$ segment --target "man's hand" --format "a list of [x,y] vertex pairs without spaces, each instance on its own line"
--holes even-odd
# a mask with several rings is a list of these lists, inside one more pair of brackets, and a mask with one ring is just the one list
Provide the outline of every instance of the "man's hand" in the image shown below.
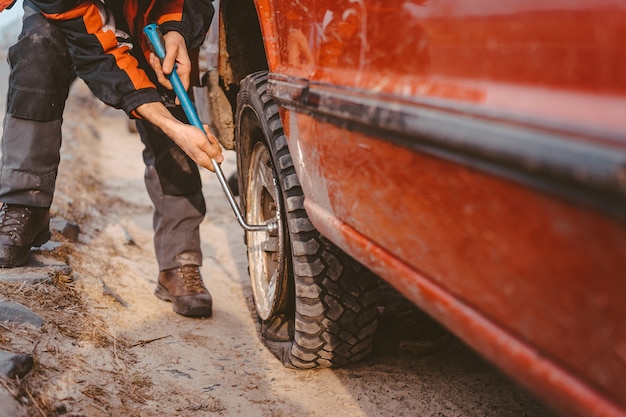
[[[141,105],[136,110],[142,117],[160,129],[178,145],[186,154],[200,166],[214,171],[211,158],[220,164],[223,160],[222,151],[217,139],[210,133],[208,126],[204,126],[205,133],[195,127],[181,122],[172,116],[162,103],[153,102]],[[179,32],[172,31],[164,35],[164,45],[166,53],[162,66],[159,59],[154,54],[150,53],[150,63],[154,70],[160,83],[171,91],[173,87],[166,75],[171,74],[176,64],[176,71],[185,89],[189,89],[191,69],[191,63],[183,36]],[[180,104],[178,97],[175,101]]]
[[151,53],[150,56],[150,63],[156,73],[159,83],[171,90],[173,89],[172,85],[165,75],[170,75],[176,64],[177,72],[186,91],[189,87],[190,83],[191,65],[191,61],[188,54],[184,37],[179,33],[175,31],[171,31],[164,35],[164,46],[166,53],[162,66],[158,57]]
[[219,163],[223,162],[223,158],[222,151],[217,139],[209,131],[208,126],[205,125],[205,133],[193,126],[181,122],[174,118],[162,103],[156,102],[143,104],[137,108],[137,112],[145,119],[161,129],[170,138],[193,160],[200,166],[210,170],[214,171],[211,159]]

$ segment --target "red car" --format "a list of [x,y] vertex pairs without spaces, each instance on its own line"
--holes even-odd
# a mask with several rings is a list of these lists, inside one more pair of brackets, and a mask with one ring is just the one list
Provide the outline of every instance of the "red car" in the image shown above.
[[[236,147],[242,207],[250,223],[277,222],[276,232],[246,232],[251,278],[264,342],[288,367],[307,368],[343,365],[363,358],[370,351],[377,324],[375,273],[498,366],[566,416],[626,416],[626,2],[619,0],[407,0],[233,0],[220,4],[219,30],[209,37],[207,74],[214,123],[227,147]],[[220,101],[233,111],[218,114]]]

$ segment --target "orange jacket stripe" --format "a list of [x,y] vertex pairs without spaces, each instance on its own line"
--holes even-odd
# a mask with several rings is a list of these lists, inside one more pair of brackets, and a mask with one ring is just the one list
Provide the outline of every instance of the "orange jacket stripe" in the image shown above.
[[75,8],[67,12],[58,14],[44,14],[48,19],[60,21],[82,18],[87,33],[96,37],[104,53],[114,57],[117,67],[126,73],[136,90],[155,87],[143,70],[139,69],[138,63],[134,57],[128,53],[128,46],[118,43],[116,35],[113,30],[104,30],[103,25],[103,19],[99,9],[95,3],[89,2],[84,2]]
[[13,4],[14,0],[0,0],[0,12],[4,10]]
[[184,4],[184,0],[177,0],[166,3],[159,11],[159,17],[156,23],[161,24],[170,21],[175,21],[179,22],[182,21],[183,9]]

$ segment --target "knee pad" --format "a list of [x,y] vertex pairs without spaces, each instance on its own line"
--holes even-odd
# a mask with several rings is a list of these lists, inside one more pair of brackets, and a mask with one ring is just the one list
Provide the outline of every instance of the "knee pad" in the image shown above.
[[72,65],[66,45],[63,33],[39,13],[26,17],[23,21],[23,27],[19,39],[9,50],[9,61],[11,68],[11,74],[9,78],[9,88],[7,94],[7,113],[19,118],[43,121],[57,120],[61,118],[73,75]]

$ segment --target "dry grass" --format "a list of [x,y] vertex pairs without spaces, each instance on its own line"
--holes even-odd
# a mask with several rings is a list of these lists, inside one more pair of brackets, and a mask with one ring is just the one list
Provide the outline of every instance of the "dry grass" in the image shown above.
[[[84,416],[137,415],[137,409],[151,399],[152,382],[149,377],[132,370],[137,361],[133,348],[151,341],[128,341],[118,336],[107,325],[106,319],[100,316],[97,306],[112,306],[111,295],[104,291],[101,278],[85,272],[81,265],[91,262],[75,252],[75,245],[56,232],[52,239],[62,243],[60,247],[45,253],[72,265],[75,277],[58,275],[46,282],[34,284],[0,282],[0,299],[22,304],[42,317],[45,323],[41,328],[25,325],[0,323],[0,346],[5,350],[32,355],[35,363],[32,371],[20,380],[0,379],[0,384],[23,405],[28,416]],[[99,216],[100,209],[107,206],[100,192],[100,183],[89,159],[98,157],[90,152],[77,152],[77,146],[89,146],[87,142],[97,140],[94,128],[82,119],[73,121],[70,116],[63,127],[74,131],[64,139],[64,153],[72,156],[61,160],[52,214],[80,224],[82,238],[91,239],[102,221]],[[70,111],[82,97],[68,101]],[[89,108],[93,99],[87,97],[83,107]],[[93,260],[100,266],[105,266],[104,261]]]
[[[74,251],[75,245],[56,232],[52,238],[63,245],[44,254],[60,259],[72,267],[79,278],[58,275],[45,282],[36,284],[0,282],[0,299],[21,304],[29,308],[43,318],[45,324],[39,329],[26,325],[0,323],[0,343],[5,350],[32,355],[35,363],[32,371],[22,380],[0,379],[0,383],[25,407],[28,416],[81,416],[140,415],[136,410],[151,399],[152,382],[149,377],[132,370],[137,360],[132,348],[152,341],[129,341],[119,336],[107,326],[106,319],[99,316],[97,306],[120,307],[106,287],[102,278],[119,271],[113,271],[106,259],[85,259]],[[80,157],[64,160],[59,173],[57,195],[52,214],[81,224],[81,236],[91,239],[94,233],[88,229],[99,227],[91,222],[91,214],[100,199],[97,173],[83,168],[89,164]],[[65,150],[71,153],[76,144],[71,138],[64,143]],[[88,132],[83,132],[82,139],[87,142]],[[100,275],[96,276],[86,270],[99,271]]]
[[[144,345],[158,339],[141,341],[128,341],[113,334],[102,319],[90,312],[87,305],[98,301],[85,299],[87,292],[81,290],[82,283],[69,282],[61,276],[48,282],[35,284],[0,283],[0,299],[22,304],[43,317],[45,322],[41,328],[8,323],[0,324],[0,342],[5,349],[34,356],[35,362],[33,370],[22,380],[0,380],[1,384],[26,408],[29,416],[61,416],[70,411],[76,416],[85,414],[90,416],[109,415],[113,410],[117,412],[126,409],[130,416],[136,408],[151,399],[152,381],[148,375],[131,370],[137,361],[132,347]],[[71,396],[59,396],[58,391],[67,383],[72,383]],[[89,372],[105,374],[107,383],[100,385],[95,383],[99,378],[90,377]],[[104,362],[108,369],[97,369]],[[102,363],[93,363],[94,359],[100,359]],[[98,351],[99,355],[93,355],[94,350]]]

